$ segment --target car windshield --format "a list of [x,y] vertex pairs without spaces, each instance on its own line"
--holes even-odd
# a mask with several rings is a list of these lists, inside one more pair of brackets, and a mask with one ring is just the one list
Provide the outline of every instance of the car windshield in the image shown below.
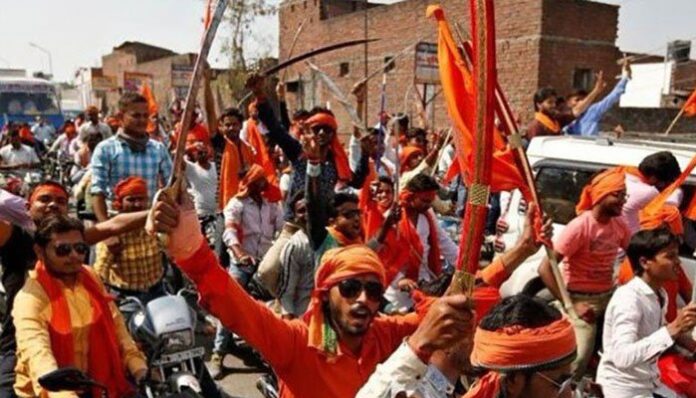
[[59,114],[59,109],[58,102],[55,93],[50,91],[42,92],[6,92],[0,91],[0,115],[4,114],[11,115],[40,115]]

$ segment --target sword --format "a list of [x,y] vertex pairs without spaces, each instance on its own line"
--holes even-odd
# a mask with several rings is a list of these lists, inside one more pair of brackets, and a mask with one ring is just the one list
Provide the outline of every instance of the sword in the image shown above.
[[[333,44],[316,49],[303,54],[298,55],[280,63],[275,66],[265,69],[259,73],[259,77],[267,77],[294,64],[318,55],[325,53],[352,46],[363,44],[380,40],[376,38],[371,39],[359,39],[346,41]],[[246,102],[251,96],[253,92],[249,92],[238,101],[238,105]]]
[[348,114],[354,126],[364,132],[366,131],[356,110],[345,95],[331,78],[314,64],[309,61],[306,61],[307,65],[317,74],[336,99],[344,108]]
[[218,27],[223,17],[228,1],[229,0],[218,0],[215,9],[211,22],[206,31],[202,42],[200,51],[195,62],[193,72],[189,86],[179,134],[176,144],[173,165],[173,170],[166,187],[163,190],[172,198],[178,201],[183,188],[185,179],[183,167],[185,152],[185,146],[188,130],[192,120],[195,107],[195,103],[206,61],[212,45]]

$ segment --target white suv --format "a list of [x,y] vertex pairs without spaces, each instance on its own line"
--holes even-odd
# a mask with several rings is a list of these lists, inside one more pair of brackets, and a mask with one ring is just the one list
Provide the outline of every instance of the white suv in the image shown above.
[[[534,171],[540,198],[544,212],[554,220],[554,235],[557,236],[568,222],[575,217],[575,205],[584,186],[593,175],[600,170],[619,165],[637,166],[647,156],[658,151],[671,151],[677,159],[682,169],[686,167],[696,152],[696,140],[691,143],[677,143],[664,141],[596,138],[583,138],[567,136],[559,137],[540,137],[532,140],[527,151],[530,163]],[[511,227],[503,236],[506,247],[512,247],[522,229],[525,218],[526,206],[523,202],[519,191],[503,194],[501,206],[503,210],[502,216]],[[540,250],[517,269],[501,289],[501,295],[507,296],[521,292],[538,274],[538,267],[544,255],[544,250]],[[694,253],[696,246],[696,224],[685,219],[685,244],[681,247],[682,265],[687,275],[693,281],[696,264]],[[696,191],[696,170],[683,185],[684,197],[682,205],[687,204]]]

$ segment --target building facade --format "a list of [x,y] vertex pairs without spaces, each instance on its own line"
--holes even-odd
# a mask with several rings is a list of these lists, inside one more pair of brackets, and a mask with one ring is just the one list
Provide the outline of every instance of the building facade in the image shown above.
[[[615,44],[617,36],[618,6],[589,1],[569,0],[499,0],[495,1],[498,79],[514,111],[524,124],[533,116],[532,94],[540,87],[552,86],[563,96],[576,88],[591,89],[596,71],[603,70],[611,86],[620,68],[617,62],[621,55]],[[346,95],[354,84],[365,76],[365,69],[372,71],[405,48],[418,42],[437,43],[436,23],[425,16],[427,6],[434,3],[430,0],[405,0],[389,5],[382,5],[341,0],[285,0],[280,4],[279,17],[280,30],[279,61],[287,60],[293,39],[300,25],[304,23],[293,56],[332,43],[365,37],[365,25],[369,37],[381,39],[367,46],[367,69],[365,65],[365,46],[357,46],[320,55],[311,61],[331,77]],[[430,126],[446,128],[448,124],[444,102],[437,86],[426,87],[414,83],[416,50],[409,50],[395,62],[394,67],[387,73],[386,108],[387,112],[405,112],[413,116],[419,112],[413,104],[423,99],[424,88],[427,102],[433,97],[425,112]],[[330,103],[338,105],[316,76],[303,64],[297,64],[288,71],[286,79],[291,96],[291,107],[308,107]],[[439,0],[453,29],[464,30],[469,28],[469,8],[467,0]],[[378,76],[368,83],[368,117],[375,123],[381,107],[381,80]],[[332,107],[344,127],[350,125],[347,113],[337,105]]]

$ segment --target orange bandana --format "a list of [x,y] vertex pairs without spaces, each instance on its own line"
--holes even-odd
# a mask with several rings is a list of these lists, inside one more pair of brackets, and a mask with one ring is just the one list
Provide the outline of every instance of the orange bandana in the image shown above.
[[674,235],[684,235],[684,229],[681,215],[679,210],[676,206],[667,204],[655,212],[648,213],[644,211],[640,211],[640,222],[641,230],[649,230],[658,228],[666,225]]
[[617,168],[612,168],[601,173],[594,178],[589,184],[584,187],[577,205],[576,210],[577,214],[590,210],[597,204],[607,196],[613,193],[626,189],[625,182],[625,175],[623,171]]
[[115,210],[120,210],[123,204],[123,200],[126,196],[139,195],[146,196],[148,195],[147,184],[143,178],[131,176],[122,180],[114,187],[114,199],[112,205]]
[[333,155],[335,165],[338,175],[339,180],[346,181],[350,181],[352,178],[352,172],[349,166],[348,158],[346,153],[338,138],[337,130],[338,126],[335,117],[327,113],[320,112],[311,117],[306,120],[305,124],[310,127],[318,125],[324,125],[332,127],[334,130],[334,134],[332,142],[330,144],[330,149]]
[[547,115],[541,112],[535,112],[535,120],[537,121],[550,131],[555,134],[559,134],[561,130],[561,126],[558,122]]
[[537,328],[526,328],[519,326],[510,326],[494,331],[477,328],[474,338],[474,346],[471,356],[471,363],[475,366],[497,371],[516,370],[535,367],[560,361],[574,355],[576,351],[576,341],[573,327],[569,320],[564,317],[546,326]]
[[382,286],[386,285],[384,269],[383,265],[375,252],[366,246],[362,245],[351,245],[349,246],[328,250],[323,256],[315,274],[315,285],[308,308],[304,316],[304,320],[308,325],[308,336],[309,346],[325,353],[330,360],[341,354],[338,350],[338,338],[335,331],[324,318],[324,312],[322,306],[322,299],[332,287],[344,280],[361,275],[371,274],[377,276]]
[[400,154],[399,159],[401,169],[401,173],[404,173],[413,169],[409,165],[409,163],[413,157],[420,155],[425,155],[422,149],[418,147],[414,146],[407,146],[402,149]]
[[262,179],[266,179],[265,173],[262,167],[256,164],[252,164],[245,176],[239,184],[239,189],[235,197],[242,199],[248,197],[249,193],[249,186],[255,182]]
[[28,201],[31,205],[38,197],[47,194],[58,197],[64,197],[67,201],[68,195],[64,188],[56,183],[44,183],[44,184],[37,186],[32,193]]

